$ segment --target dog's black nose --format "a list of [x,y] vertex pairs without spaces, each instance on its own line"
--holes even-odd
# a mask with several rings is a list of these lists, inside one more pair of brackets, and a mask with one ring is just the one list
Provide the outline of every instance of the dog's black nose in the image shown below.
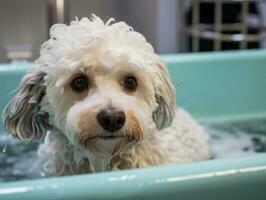
[[97,120],[98,122],[104,130],[111,132],[113,132],[117,131],[123,127],[125,123],[126,117],[124,112],[122,111],[116,110],[115,108],[111,107],[109,108],[107,108],[99,112],[97,116]]

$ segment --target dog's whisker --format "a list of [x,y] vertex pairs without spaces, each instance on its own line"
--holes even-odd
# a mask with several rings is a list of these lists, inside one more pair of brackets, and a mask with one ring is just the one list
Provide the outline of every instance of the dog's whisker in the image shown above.
[[117,145],[116,146],[113,151],[112,154],[113,155],[116,153],[120,146],[119,144]]

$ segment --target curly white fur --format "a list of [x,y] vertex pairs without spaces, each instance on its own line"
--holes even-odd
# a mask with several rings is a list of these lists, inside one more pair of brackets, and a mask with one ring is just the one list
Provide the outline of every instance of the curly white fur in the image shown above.
[[[18,94],[10,101],[4,113],[4,122],[10,133],[23,140],[30,140],[36,138],[45,137],[44,142],[39,149],[39,154],[44,164],[44,168],[48,173],[57,175],[83,173],[98,171],[137,168],[208,159],[208,139],[200,125],[188,114],[182,109],[175,106],[175,90],[170,80],[166,67],[150,45],[141,34],[136,32],[124,22],[114,23],[112,18],[105,23],[95,15],[91,19],[85,18],[71,22],[69,26],[61,24],[54,25],[50,31],[51,38],[42,45],[40,58],[36,62],[36,67],[30,70],[22,80]],[[115,133],[116,138],[111,140],[100,138],[109,133],[100,126],[96,119],[97,114],[103,109],[111,106],[123,111],[126,117],[125,125]],[[70,85],[77,74],[84,74],[90,81],[90,87],[80,94],[72,90]],[[138,86],[135,92],[125,91],[122,82],[124,77],[130,75],[137,79]]]

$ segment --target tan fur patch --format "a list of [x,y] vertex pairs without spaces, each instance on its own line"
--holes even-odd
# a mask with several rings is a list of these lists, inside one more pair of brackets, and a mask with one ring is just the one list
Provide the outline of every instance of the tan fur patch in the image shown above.
[[78,137],[79,138],[79,142],[81,145],[86,147],[89,139],[91,139],[95,137],[96,136],[98,136],[97,131],[98,133],[97,129],[99,130],[97,122],[94,116],[95,116],[95,112],[94,111],[86,110],[82,115],[78,124],[79,130],[81,130]]
[[127,128],[126,134],[129,139],[129,141],[136,140],[134,141],[138,141],[142,139],[143,137],[143,132],[141,128],[140,124],[137,118],[134,114],[134,113],[130,111],[128,112],[127,113],[127,118],[129,125]]

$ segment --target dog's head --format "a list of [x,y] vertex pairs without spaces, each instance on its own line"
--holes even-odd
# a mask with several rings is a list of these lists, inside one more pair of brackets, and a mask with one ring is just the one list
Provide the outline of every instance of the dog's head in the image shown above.
[[54,25],[50,32],[51,38],[41,47],[40,58],[35,62],[37,67],[31,68],[21,81],[18,93],[9,103],[4,113],[4,122],[8,131],[22,140],[28,140],[42,136],[48,128],[56,128],[61,130],[72,144],[78,144],[88,149],[97,156],[103,158],[109,157],[122,151],[129,145],[140,141],[151,125],[155,124],[157,129],[162,129],[170,125],[174,116],[175,106],[175,91],[165,66],[150,44],[146,42],[145,38],[123,22],[112,23],[112,19],[105,23],[94,15],[91,19],[85,18],[71,22],[69,26],[61,24]]

